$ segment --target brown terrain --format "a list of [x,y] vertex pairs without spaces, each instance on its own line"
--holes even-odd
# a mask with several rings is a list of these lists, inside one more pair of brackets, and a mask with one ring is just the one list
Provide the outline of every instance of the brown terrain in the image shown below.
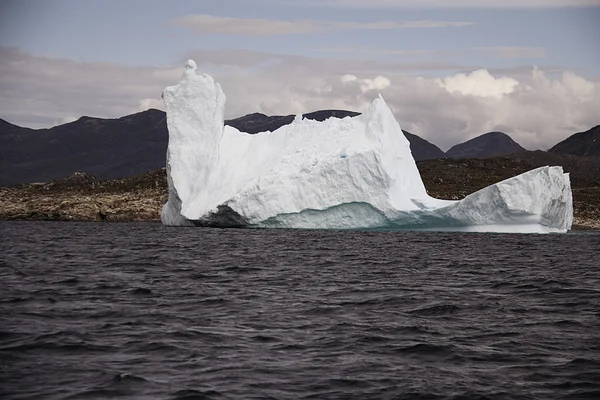
[[[165,168],[125,179],[101,180],[84,173],[76,173],[68,178],[48,182],[0,187],[0,220],[49,220],[72,221],[159,221],[162,205],[167,201],[167,189]],[[481,188],[538,167],[546,165],[562,165],[566,172],[570,172],[573,192],[575,221],[573,229],[600,229],[600,158],[569,156],[536,151],[520,153],[502,157],[475,159],[442,159],[419,161],[417,164],[429,194],[435,197],[446,199],[460,199]]]
[[167,201],[167,189],[165,168],[128,178],[109,180],[100,180],[93,176],[83,173],[75,173],[70,177],[45,183],[37,183],[0,187],[0,220],[45,220],[68,221],[143,221],[160,220],[161,207]]

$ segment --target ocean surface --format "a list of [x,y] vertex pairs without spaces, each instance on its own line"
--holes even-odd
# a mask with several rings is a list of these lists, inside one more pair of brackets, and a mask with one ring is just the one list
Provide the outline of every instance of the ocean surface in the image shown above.
[[176,228],[150,223],[0,222],[0,399],[538,399],[600,399],[600,234],[583,232],[563,235],[530,235],[453,233],[320,231],[188,228]]

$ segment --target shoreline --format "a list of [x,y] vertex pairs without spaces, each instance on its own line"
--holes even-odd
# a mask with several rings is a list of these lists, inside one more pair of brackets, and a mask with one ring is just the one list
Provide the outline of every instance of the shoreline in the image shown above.
[[[33,216],[25,216],[19,215],[5,219],[3,215],[0,215],[0,222],[53,222],[68,223],[72,222],[79,223],[103,223],[108,224],[131,223],[163,224],[160,219],[107,219],[103,220],[81,219],[59,219],[40,213]],[[578,220],[577,224],[574,223],[568,232],[600,232],[600,222],[593,220]],[[226,228],[216,228],[219,229],[228,229]]]
[[[141,222],[160,223],[161,210],[168,198],[168,193],[165,168],[126,178],[110,180],[102,180],[84,173],[76,173],[69,177],[44,183],[37,183],[0,187],[0,221],[47,221],[108,222]],[[458,200],[492,183],[499,181],[501,177],[493,176],[488,169],[473,178],[480,168],[468,168],[470,176],[466,179],[455,172],[440,179],[441,171],[427,167],[441,162],[435,161],[428,163],[419,163],[425,185],[430,196],[441,199]],[[574,219],[571,231],[600,231],[600,185],[572,186]],[[503,174],[508,173],[500,169]]]
[[[46,221],[69,222],[112,223],[143,222],[160,224],[160,214],[165,196],[154,193],[127,193],[120,194],[99,192],[94,194],[66,193],[54,196],[46,194],[40,195],[17,188],[0,188],[0,221]],[[579,213],[575,212],[573,225],[570,231],[600,231],[600,218],[588,217],[589,213]]]

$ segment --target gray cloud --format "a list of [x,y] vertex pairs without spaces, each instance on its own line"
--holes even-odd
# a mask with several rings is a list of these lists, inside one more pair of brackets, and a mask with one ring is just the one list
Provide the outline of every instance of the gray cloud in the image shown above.
[[[372,8],[376,7],[383,8],[565,8],[588,7],[600,7],[600,0],[421,0],[417,1],[411,0],[306,0],[301,3],[292,0],[282,1],[278,0],[278,4],[286,4],[292,6],[348,7],[365,8]],[[257,0],[261,2],[271,2],[274,0]]]
[[218,34],[248,36],[268,36],[315,33],[324,31],[347,30],[389,30],[413,28],[434,28],[461,27],[473,25],[473,22],[462,22],[430,20],[408,21],[347,22],[339,21],[329,21],[309,20],[289,21],[266,19],[255,19],[213,16],[204,14],[190,15],[169,21],[171,25],[184,27],[201,34]]
[[489,46],[485,47],[477,47],[470,49],[470,51],[487,53],[489,55],[496,58],[512,59],[527,58],[546,58],[547,56],[546,50],[542,47],[524,46]]
[[485,47],[476,47],[461,49],[435,50],[425,50],[419,49],[413,50],[381,48],[373,47],[369,48],[353,47],[318,47],[313,50],[322,51],[320,52],[358,54],[376,54],[406,56],[427,56],[444,57],[480,53],[490,57],[508,59],[533,58],[547,58],[546,50],[542,47],[536,46],[487,46]]
[[[254,112],[273,114],[301,113],[326,108],[334,108],[364,111],[380,91],[394,112],[402,127],[427,139],[445,149],[452,145],[489,131],[501,129],[527,148],[546,148],[577,131],[585,130],[600,123],[600,80],[590,80],[568,71],[548,73],[532,67],[501,71],[480,71],[482,66],[416,63],[396,63],[355,60],[336,60],[229,50],[191,52],[201,71],[210,73],[221,83],[227,97],[226,117],[235,117]],[[176,83],[183,69],[179,66],[170,68],[137,68],[118,64],[98,63],[80,63],[69,60],[38,56],[0,47],[0,117],[21,125],[39,127],[60,123],[86,115],[101,117],[117,117],[150,107],[160,106],[160,94],[164,87]],[[442,79],[421,75],[427,71],[444,71]]]
[[139,110],[148,105],[160,104],[160,97],[163,87],[177,80],[181,73],[180,68],[167,68],[133,67],[110,63],[86,63],[63,59],[33,55],[10,48],[0,47],[0,103],[1,117],[18,124],[33,127],[46,127],[87,115],[102,117],[119,117]]

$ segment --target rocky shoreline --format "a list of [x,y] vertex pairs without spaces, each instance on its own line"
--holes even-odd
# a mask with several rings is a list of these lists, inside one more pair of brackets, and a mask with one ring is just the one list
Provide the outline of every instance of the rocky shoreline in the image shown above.
[[16,186],[0,187],[0,220],[28,220],[121,222],[144,221],[159,221],[162,205],[167,201],[167,188],[164,168],[145,174],[129,178],[110,180],[101,180],[84,173],[76,173],[70,177],[45,183],[26,184]]
[[[84,173],[76,173],[68,178],[48,182],[4,187],[0,187],[0,220],[92,221],[107,222],[159,221],[161,209],[167,198],[167,188],[165,168],[137,176],[113,180],[101,180]],[[436,160],[420,161],[418,165],[429,194],[435,197],[445,199],[459,199],[483,187],[531,169],[532,165],[507,157],[502,158],[458,160]],[[573,183],[574,212],[575,218],[573,230],[600,230],[600,185],[594,186],[587,185],[582,187],[576,178]]]

